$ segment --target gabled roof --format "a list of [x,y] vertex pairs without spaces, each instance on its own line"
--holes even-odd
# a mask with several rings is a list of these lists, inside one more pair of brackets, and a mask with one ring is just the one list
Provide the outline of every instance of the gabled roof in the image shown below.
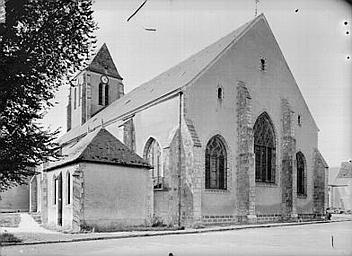
[[149,164],[142,158],[135,153],[111,134],[103,128],[89,133],[78,141],[78,142],[67,145],[62,149],[63,158],[57,161],[50,162],[48,166],[45,169],[46,171],[60,167],[71,163],[82,162],[90,162],[131,166],[147,168],[151,168]]
[[205,70],[214,63],[220,55],[230,47],[234,41],[238,40],[245,32],[261,19],[266,19],[262,13],[254,19],[244,24],[234,31],[197,53],[175,66],[151,80],[141,85],[130,92],[123,97],[115,101],[108,106],[89,120],[82,126],[74,128],[60,138],[60,142],[67,142],[86,132],[88,127],[91,129],[100,126],[103,120],[105,122],[118,119],[129,114],[138,109],[160,99],[177,93],[185,86],[189,85],[193,81]]
[[[98,113],[92,118],[87,121],[84,125],[74,128],[60,138],[59,143],[65,143],[74,139],[79,136],[86,133],[87,130],[101,127],[103,122],[107,125],[118,120],[122,122],[121,118],[125,118],[143,108],[158,101],[174,96],[181,91],[185,87],[191,84],[205,71],[214,64],[223,53],[232,46],[256,24],[262,20],[270,28],[264,15],[260,14],[259,16],[241,26],[237,29],[214,43],[158,76],[134,89],[123,97],[115,101]],[[328,167],[325,161],[322,157],[325,167]],[[316,125],[313,118],[314,125]]]
[[117,78],[122,80],[122,78],[118,72],[118,71],[115,65],[108,49],[105,43],[104,43],[95,56],[86,69],[95,72],[108,75],[109,76]]

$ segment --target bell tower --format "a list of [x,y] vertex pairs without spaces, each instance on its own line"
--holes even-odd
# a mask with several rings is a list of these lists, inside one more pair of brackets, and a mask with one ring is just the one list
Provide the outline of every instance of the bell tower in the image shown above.
[[123,78],[119,74],[108,49],[105,43],[104,43],[88,66],[78,74],[76,76],[71,82],[69,97],[67,108],[67,131],[75,127],[83,125],[85,122],[97,113],[124,95],[124,86],[122,82]]

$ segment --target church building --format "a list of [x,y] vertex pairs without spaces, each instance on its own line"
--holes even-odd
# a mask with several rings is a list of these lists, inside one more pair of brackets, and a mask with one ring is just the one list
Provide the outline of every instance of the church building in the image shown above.
[[[37,179],[41,204],[38,208],[48,223],[48,210],[56,212],[51,221],[54,225],[63,226],[62,220],[55,221],[58,213],[62,214],[58,208],[53,175],[59,176],[70,169],[68,181],[73,182],[66,199],[74,202],[69,220],[75,219],[75,226],[70,223],[66,227],[79,229],[86,226],[103,227],[116,226],[131,226],[133,220],[127,216],[132,212],[125,198],[140,213],[136,218],[136,225],[151,225],[155,219],[167,225],[191,227],[197,225],[267,222],[323,218],[327,204],[327,175],[328,167],[318,149],[318,128],[312,116],[265,17],[261,14],[224,37],[175,66],[124,95],[124,85],[105,44],[88,67],[78,74],[72,83],[67,110],[67,132],[59,140],[66,158],[72,159],[57,169],[53,163],[46,164]],[[94,143],[95,153],[87,159],[78,157],[91,143],[109,137],[109,146]],[[85,214],[95,207],[101,207],[101,212],[88,218]],[[84,197],[93,197],[102,202],[87,205]],[[121,160],[120,147],[128,161]],[[109,211],[108,215],[103,214],[104,207]],[[118,188],[123,182],[124,190]]]

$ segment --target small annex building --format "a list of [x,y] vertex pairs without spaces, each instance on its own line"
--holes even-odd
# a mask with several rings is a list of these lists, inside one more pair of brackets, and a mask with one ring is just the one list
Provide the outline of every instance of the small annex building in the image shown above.
[[347,162],[342,162],[341,167],[337,168],[331,168],[329,175],[329,180],[328,184],[329,188],[329,208],[334,209],[345,212],[348,211],[352,211],[352,161]]
[[[156,77],[124,95],[122,80],[104,43],[91,64],[73,79],[67,109],[67,132],[58,140],[65,152],[86,152],[80,146],[89,145],[90,138],[103,135],[108,132],[130,149],[129,154],[140,160],[133,164],[129,161],[105,159],[105,150],[112,150],[101,142],[98,152],[99,165],[90,154],[89,161],[71,162],[71,165],[44,167],[44,177],[39,186],[45,206],[41,205],[42,214],[48,223],[78,228],[87,225],[103,227],[110,229],[122,223],[136,225],[143,223],[147,215],[167,225],[193,226],[199,224],[225,224],[282,221],[323,218],[327,205],[327,194],[328,166],[318,149],[318,127],[314,120],[265,17],[261,14],[229,34]],[[72,205],[63,204],[62,218],[58,214],[57,200],[54,183],[62,184],[64,192],[67,171],[73,187]],[[114,196],[130,204],[103,204]],[[138,209],[135,214],[127,215],[132,207]],[[116,189],[120,181],[126,190]],[[148,162],[152,168],[147,179]],[[63,192],[64,203],[67,195]]]
[[41,211],[43,224],[55,228],[60,225],[63,229],[78,231],[87,227],[97,230],[105,230],[120,229],[126,226],[147,226],[151,216],[152,186],[148,163],[128,148],[115,137],[104,129],[99,129],[92,132],[74,144],[62,148],[63,158],[58,161],[51,162],[43,170],[43,186],[46,193],[42,193],[42,206]]

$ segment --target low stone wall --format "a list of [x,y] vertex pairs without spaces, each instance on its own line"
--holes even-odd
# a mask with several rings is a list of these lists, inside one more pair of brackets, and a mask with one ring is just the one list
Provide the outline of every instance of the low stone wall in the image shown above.
[[325,219],[325,215],[321,214],[298,214],[298,220],[305,221],[314,220],[318,220]]
[[242,218],[242,216],[228,215],[209,215],[211,216],[206,215],[204,216],[202,216],[202,224],[206,225],[227,224],[232,224],[241,222]]
[[280,214],[264,214],[262,215],[257,215],[257,221],[258,223],[269,222],[278,222],[282,219],[282,215]]

